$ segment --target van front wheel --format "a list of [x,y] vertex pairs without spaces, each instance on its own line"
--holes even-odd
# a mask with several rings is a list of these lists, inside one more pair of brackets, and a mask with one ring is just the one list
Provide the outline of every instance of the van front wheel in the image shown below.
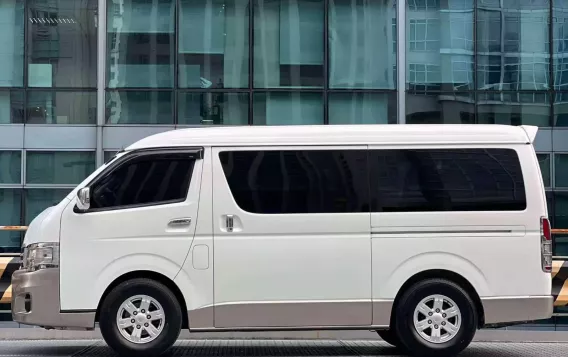
[[397,335],[410,354],[416,356],[430,356],[443,357],[456,355],[468,346],[474,337],[478,324],[478,317],[474,303],[466,291],[458,285],[445,279],[429,279],[418,283],[406,290],[397,304],[395,314]]
[[180,305],[175,296],[166,286],[153,280],[141,278],[137,278],[121,283],[111,291],[103,301],[100,311],[99,325],[104,339],[108,345],[120,355],[153,356],[163,353],[173,345],[180,334],[182,322],[182,313]]

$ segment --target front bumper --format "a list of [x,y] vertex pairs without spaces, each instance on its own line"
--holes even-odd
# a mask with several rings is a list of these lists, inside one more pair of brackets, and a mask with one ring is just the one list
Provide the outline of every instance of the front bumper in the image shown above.
[[55,268],[51,268],[31,272],[20,270],[13,273],[12,278],[12,317],[14,321],[24,324],[40,326],[45,328],[79,330],[94,329],[95,312],[81,312],[63,313],[60,311],[59,276],[59,269]]

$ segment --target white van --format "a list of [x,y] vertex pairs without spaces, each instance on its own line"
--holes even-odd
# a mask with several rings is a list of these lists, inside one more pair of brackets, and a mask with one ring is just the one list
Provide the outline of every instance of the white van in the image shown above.
[[377,331],[382,338],[414,355],[450,356],[468,346],[478,328],[550,318],[552,312],[551,279],[551,240],[543,182],[533,144],[538,128],[491,125],[356,125],[348,126],[219,127],[176,130],[147,137],[125,149],[91,175],[57,205],[44,211],[32,222],[25,237],[22,268],[13,275],[13,320],[47,328],[92,329],[97,321],[107,343],[121,354],[150,355],[166,351],[176,340],[183,327],[191,331],[353,329]]

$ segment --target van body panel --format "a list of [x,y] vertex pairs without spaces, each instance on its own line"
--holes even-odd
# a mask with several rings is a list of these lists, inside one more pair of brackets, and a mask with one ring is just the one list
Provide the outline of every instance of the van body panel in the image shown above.
[[[159,273],[173,280],[179,272],[187,256],[193,238],[199,203],[199,193],[203,160],[196,160],[187,196],[184,202],[80,213],[74,213],[75,201],[71,201],[64,210],[61,221],[60,264],[61,310],[91,310],[96,309],[105,290],[114,280],[123,275],[135,271],[146,270]],[[191,225],[181,227],[169,225],[174,219],[191,218]]]
[[[370,325],[372,321],[371,288],[370,213],[334,214],[255,214],[243,211],[236,203],[227,182],[219,157],[219,152],[243,150],[243,148],[213,148],[214,261],[215,327],[253,327],[323,325]],[[315,303],[329,304],[342,303],[352,307],[347,315],[340,309],[325,309],[325,315],[320,309],[315,307]],[[234,216],[234,228],[229,232],[224,220],[227,215]],[[255,148],[261,150],[298,149],[305,151],[305,147],[271,147]],[[365,146],[333,147],[333,149],[366,150]],[[324,148],[315,146],[308,149],[313,150]]]

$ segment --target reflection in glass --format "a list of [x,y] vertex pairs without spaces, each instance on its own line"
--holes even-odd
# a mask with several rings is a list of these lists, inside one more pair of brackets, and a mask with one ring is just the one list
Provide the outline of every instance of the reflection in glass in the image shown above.
[[28,224],[38,215],[47,208],[57,204],[70,193],[71,189],[25,189],[25,223]]
[[175,23],[174,18],[175,0],[162,0],[158,1],[148,0],[108,0],[107,7],[107,75],[108,87],[112,88],[131,87],[146,87],[153,88],[164,87],[169,88],[173,87],[174,77],[174,62],[175,44],[174,33]]
[[550,115],[551,117],[550,98],[548,92],[483,92],[477,94],[477,107],[478,123],[485,124],[526,125],[534,125],[542,127],[550,127]]
[[27,151],[26,158],[26,184],[78,184],[85,178],[95,170],[95,152],[41,151]]
[[179,12],[179,44],[178,48],[179,70],[179,88],[239,88],[248,87],[249,47],[249,5],[248,0],[181,0]]
[[537,156],[539,163],[540,168],[543,179],[544,185],[546,187],[551,187],[551,176],[550,169],[551,171],[550,160],[550,154],[537,154]]
[[477,14],[477,44],[478,66],[477,71],[478,89],[507,90],[549,90],[549,65],[550,59],[549,46],[550,42],[549,33],[549,1],[545,0],[533,1],[503,0],[505,1],[479,2]]
[[96,87],[97,47],[97,31],[96,24],[97,0],[85,0],[81,1],[73,0],[28,0],[28,25],[29,32],[27,40],[28,58],[28,86],[33,87],[73,87],[92,88]]
[[396,113],[397,106],[395,93],[330,93],[328,98],[329,102],[329,124],[396,124],[397,120]]
[[568,188],[568,154],[555,154],[555,187],[558,188],[562,187],[563,188]]
[[253,125],[310,125],[323,124],[324,119],[323,114],[323,99],[321,93],[288,92],[272,92],[268,93],[258,93],[254,95],[253,114]]
[[96,92],[66,92],[30,91],[28,93],[27,124],[96,124]]
[[391,24],[396,17],[396,10],[391,0],[366,1],[362,0],[331,0],[329,6],[329,76],[329,87],[334,88],[365,88],[392,89],[396,88],[396,79],[392,69],[396,64],[396,52],[385,51],[385,48],[391,48],[396,35]]
[[[0,90],[0,124],[6,124],[23,123],[24,115],[24,95],[23,91],[17,90]],[[0,68],[2,66],[0,63]]]
[[474,93],[443,93],[432,95],[406,93],[406,122],[410,124],[471,124],[475,123]]
[[106,116],[107,124],[173,124],[173,95],[171,91],[126,91],[124,92],[114,91],[107,92],[106,103]]
[[23,86],[23,70],[24,48],[24,0],[2,0],[0,3],[0,61],[0,87],[19,87]]
[[407,1],[407,79],[408,89],[415,91],[456,91],[473,89],[474,55],[474,0],[449,0],[443,2]]
[[21,151],[0,151],[0,184],[17,184],[21,183]]
[[249,97],[248,93],[220,93],[216,92],[200,93],[190,92],[192,93],[180,93],[178,97],[178,103],[179,107],[178,116],[178,124],[183,125],[208,125],[212,124],[221,125],[248,125],[248,119]]
[[[22,189],[0,189],[0,225],[21,225],[21,201]],[[0,253],[16,253],[21,251],[21,233],[16,231],[0,231]]]
[[255,0],[254,15],[254,86],[258,88],[289,87],[322,87],[324,80],[323,66],[324,56],[324,0]]
[[554,123],[555,126],[560,126],[564,127],[568,126],[568,91],[563,92],[559,92],[555,94],[554,113],[555,116]]
[[555,197],[554,201],[555,205],[555,223],[554,228],[563,229],[568,229],[568,192],[555,192]]
[[568,0],[555,0],[553,3],[553,38],[554,86],[556,90],[563,90],[568,91]]

